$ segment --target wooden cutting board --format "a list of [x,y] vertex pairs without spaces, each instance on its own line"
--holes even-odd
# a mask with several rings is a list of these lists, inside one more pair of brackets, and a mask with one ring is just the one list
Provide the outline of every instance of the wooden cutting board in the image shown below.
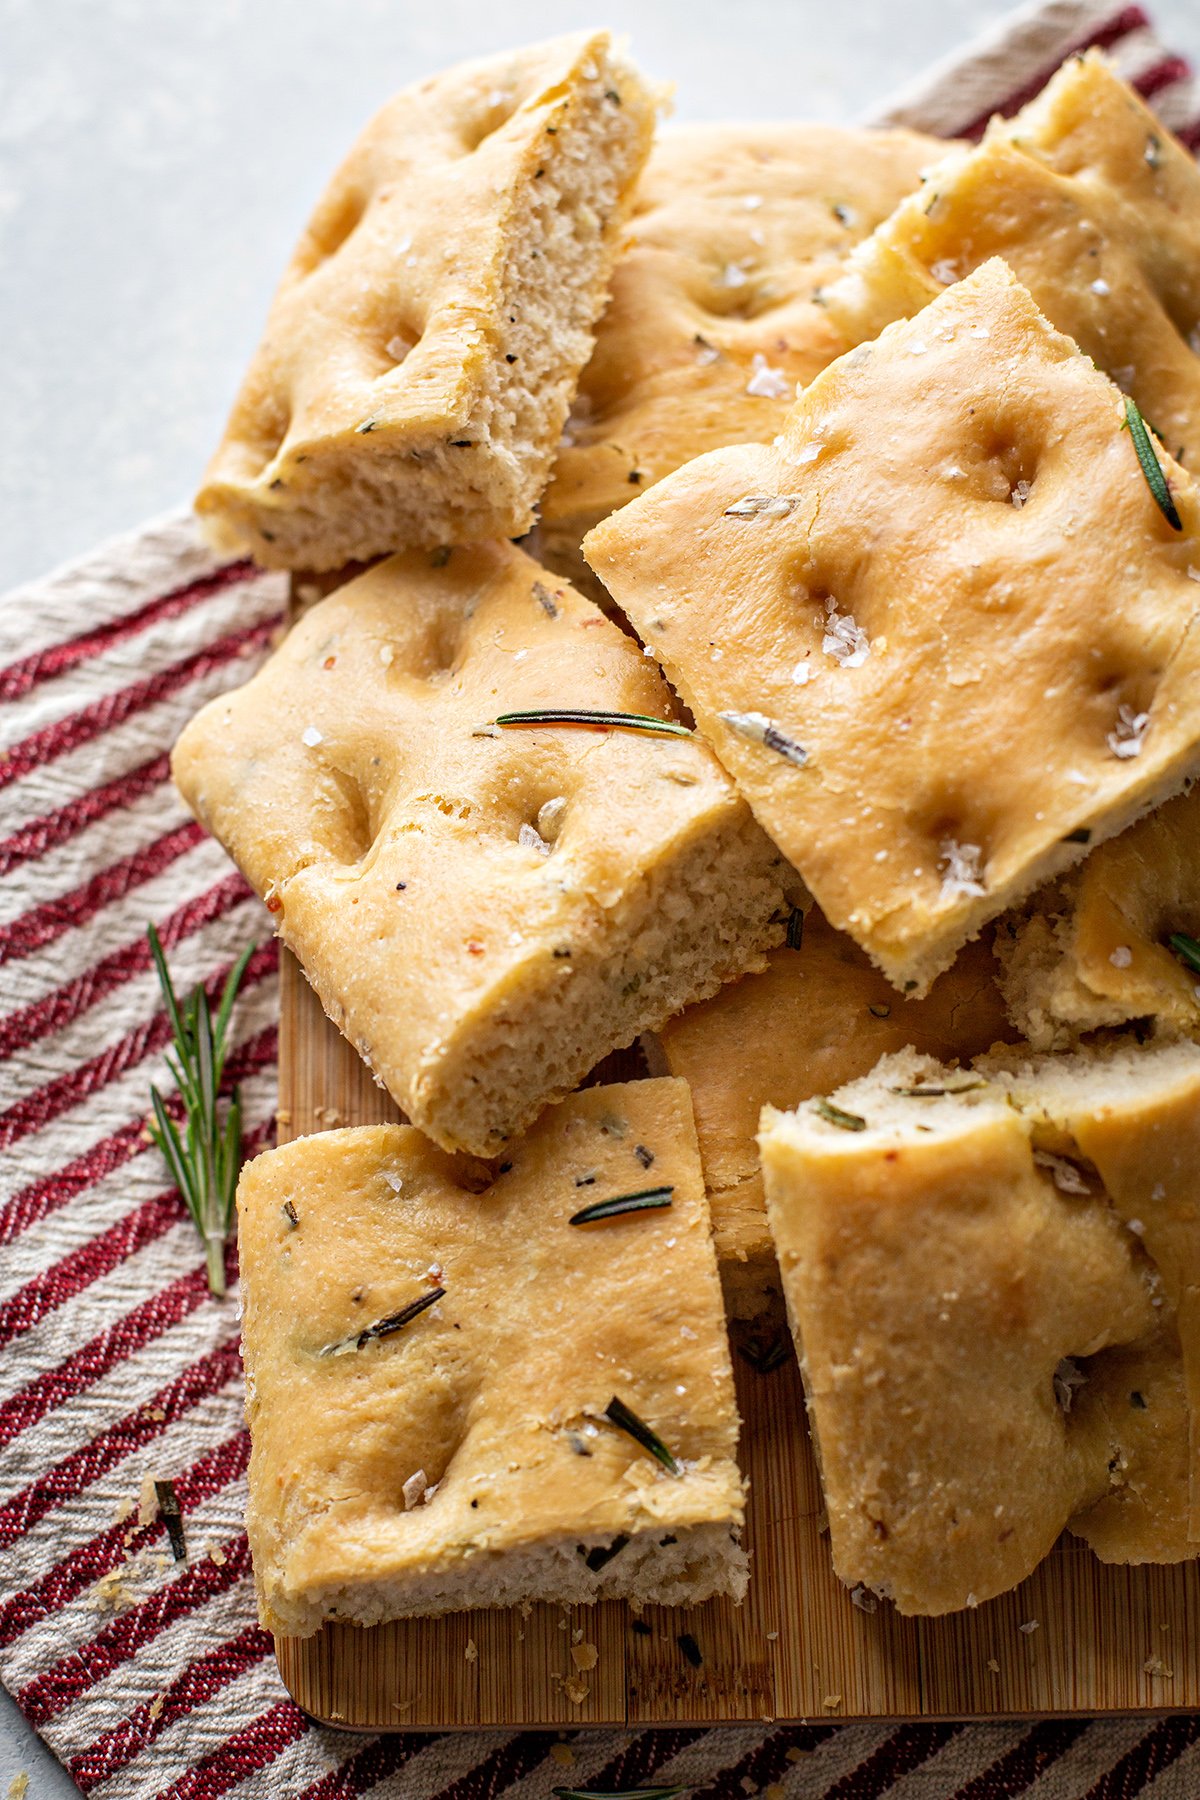
[[[870,1614],[857,1609],[831,1570],[819,1483],[808,1438],[800,1378],[794,1357],[764,1375],[740,1352],[755,1348],[737,1328],[734,1361],[743,1426],[739,1459],[751,1482],[747,1539],[753,1570],[749,1596],[740,1608],[722,1600],[687,1609],[647,1608],[639,1618],[619,1601],[587,1607],[477,1612],[363,1628],[332,1624],[310,1639],[275,1639],[280,1672],[296,1703],[319,1720],[345,1728],[609,1725],[901,1717],[969,1717],[1178,1710],[1200,1707],[1200,1573],[1196,1562],[1172,1567],[1106,1568],[1081,1541],[1065,1534],[1041,1568],[1015,1591],[969,1612],[936,1620],[903,1619],[885,1602]],[[322,1011],[292,956],[282,954],[279,1140],[332,1128],[401,1119],[401,1115]],[[570,1651],[578,1635],[599,1652],[579,1703],[568,1697],[563,1681],[579,1679]],[[633,1069],[608,1066],[607,1079],[624,1079]]]

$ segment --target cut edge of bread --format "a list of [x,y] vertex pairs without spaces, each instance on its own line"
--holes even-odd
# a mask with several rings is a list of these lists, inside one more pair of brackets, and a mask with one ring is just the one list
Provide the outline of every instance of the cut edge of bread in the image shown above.
[[[479,1551],[445,1567],[383,1579],[363,1579],[319,1587],[288,1597],[258,1577],[259,1609],[262,1626],[279,1636],[307,1638],[331,1621],[369,1626],[400,1618],[431,1617],[478,1608],[505,1608],[531,1602],[574,1605],[621,1598],[635,1605],[689,1606],[719,1595],[741,1602],[749,1581],[749,1557],[737,1538],[738,1515],[688,1526],[650,1525],[630,1535],[592,1532],[560,1533],[531,1548]],[[593,1554],[593,1568],[581,1550]]]
[[531,949],[527,981],[515,976],[413,1069],[390,1065],[379,1046],[361,1040],[334,989],[311,966],[305,970],[332,1021],[349,1037],[380,1085],[387,1087],[412,1122],[444,1148],[494,1158],[507,1139],[528,1128],[546,1106],[569,1095],[606,1054],[629,1045],[683,1008],[716,992],[723,983],[764,968],[766,951],[782,941],[788,894],[801,886],[798,878],[740,801],[731,801],[723,821],[700,820],[676,852],[642,877],[615,912],[606,915],[594,942],[573,947],[568,978],[540,945]]

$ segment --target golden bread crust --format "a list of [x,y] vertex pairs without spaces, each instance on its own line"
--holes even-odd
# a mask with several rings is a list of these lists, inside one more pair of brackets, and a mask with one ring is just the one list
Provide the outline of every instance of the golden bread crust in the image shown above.
[[[1099,1173],[1113,1207],[1152,1258],[1161,1283],[1162,1313],[1178,1336],[1188,1425],[1179,1442],[1186,1460],[1184,1528],[1175,1533],[1191,1543],[1190,1555],[1200,1553],[1200,1128],[1200,1048],[1187,1040],[1151,1049],[1118,1039],[1093,1051],[1062,1057],[1023,1057],[1018,1050],[995,1051],[977,1061],[981,1073],[1004,1088],[1033,1121],[1034,1137],[1052,1143],[1055,1131],[1068,1136]],[[1145,1560],[1168,1560],[1148,1553]]]
[[509,544],[484,544],[446,554],[409,552],[386,561],[311,609],[251,684],[210,704],[188,727],[175,750],[172,770],[185,799],[275,911],[280,936],[296,952],[325,1007],[412,1120],[447,1148],[494,1155],[550,1101],[571,1090],[603,1055],[750,968],[783,936],[784,887],[796,881],[700,738],[561,726],[506,730],[488,722],[509,710],[575,705],[670,719],[673,699],[657,670],[617,626]]
[[917,320],[897,325],[820,374],[795,407],[780,447],[739,447],[698,459],[589,534],[584,552],[655,652],[766,829],[802,874],[832,925],[853,935],[896,986],[920,993],[988,919],[1082,856],[1081,830],[1095,845],[1179,789],[1199,763],[1200,587],[1187,574],[1199,555],[1200,495],[1184,470],[1162,461],[1184,528],[1177,533],[1159,510],[1139,467],[1118,392],[1045,320],[1002,264],[994,261],[941,295]]
[[847,273],[821,295],[832,323],[850,344],[874,338],[893,319],[910,317],[953,282],[996,255],[1004,259],[1056,328],[1068,335],[1135,400],[1178,459],[1194,465],[1200,442],[1200,357],[1195,333],[1200,322],[1200,173],[1195,160],[1095,52],[1065,64],[1040,96],[1011,121],[995,120],[980,147],[968,154],[954,153],[931,172],[926,189],[910,198],[851,257]]
[[684,463],[710,450],[739,442],[769,442],[782,427],[798,384],[806,384],[846,347],[812,294],[840,274],[847,252],[877,226],[918,182],[920,169],[944,155],[945,143],[907,131],[872,132],[809,124],[684,125],[659,137],[637,187],[628,246],[612,272],[612,293],[541,508],[542,535],[552,561],[569,555],[590,527]]
[[[734,1459],[738,1425],[721,1299],[685,1083],[661,1080],[590,1089],[571,1097],[508,1151],[508,1167],[485,1188],[413,1128],[386,1126],[318,1134],[261,1156],[243,1171],[239,1204],[251,1458],[248,1524],[264,1625],[286,1635],[308,1635],[330,1616],[362,1622],[536,1598],[572,1602],[625,1594],[674,1603],[745,1590],[746,1558],[730,1539],[743,1522],[743,1484]],[[576,1228],[567,1221],[586,1202],[646,1187],[671,1187],[670,1206]],[[683,1471],[674,1477],[604,1416],[614,1393],[661,1437]],[[360,1333],[438,1286],[446,1296],[393,1334],[361,1343]]]
[[[988,1599],[1014,1585],[1036,1568],[1074,1512],[1102,1498],[1108,1486],[1107,1445],[1078,1401],[1067,1414],[1056,1401],[1055,1374],[1063,1362],[1138,1338],[1153,1327],[1152,1309],[1127,1239],[1106,1207],[1071,1200],[1034,1164],[1028,1130],[1004,1105],[992,1103],[918,1136],[913,1128],[837,1131],[803,1114],[764,1113],[761,1143],[769,1210],[819,1451],[835,1569],[841,1579],[889,1595],[901,1613],[938,1614]],[[837,1105],[865,1107],[856,1086],[837,1095]]]
[[[778,1285],[775,1251],[767,1224],[757,1141],[762,1106],[786,1110],[868,1073],[881,1057],[909,1045],[944,1062],[965,1061],[1011,1034],[996,980],[996,966],[987,942],[968,945],[923,1001],[901,1000],[852,939],[833,930],[815,906],[805,917],[802,948],[773,950],[764,973],[747,976],[668,1022],[658,1034],[670,1073],[689,1081],[713,1223],[714,1243],[734,1316],[744,1316],[747,1303],[760,1311],[765,1293]],[[754,1264],[751,1283],[739,1282],[731,1264]]]
[[1160,1029],[1193,1033],[1200,1029],[1198,978],[1171,953],[1166,941],[1173,932],[1200,938],[1200,788],[1174,798],[1090,854],[1077,872],[1031,897],[1024,911],[1000,922],[994,944],[1003,969],[1001,983],[1013,1022],[1037,1049],[1068,1048],[1083,1031],[1154,1017]]
[[529,528],[605,295],[635,182],[650,146],[656,98],[612,48],[607,32],[583,32],[461,66],[401,92],[370,123],[319,203],[284,277],[260,344],[195,507],[219,547],[248,550],[265,566],[325,569],[399,548],[515,536]]

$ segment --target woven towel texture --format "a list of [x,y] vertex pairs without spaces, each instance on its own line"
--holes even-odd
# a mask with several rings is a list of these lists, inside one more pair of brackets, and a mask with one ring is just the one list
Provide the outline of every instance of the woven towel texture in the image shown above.
[[[183,513],[120,539],[0,604],[0,1056],[0,1344],[0,1676],[85,1792],[107,1800],[290,1796],[329,1800],[370,1792],[386,1800],[544,1800],[555,1783],[626,1788],[648,1780],[691,1783],[704,1800],[731,1800],[769,1790],[796,1800],[994,1800],[1019,1793],[1035,1800],[1192,1800],[1200,1791],[1200,1719],[772,1727],[577,1733],[564,1749],[556,1733],[504,1732],[352,1738],[313,1727],[282,1690],[267,1636],[257,1627],[243,1518],[248,1442],[242,1421],[236,1283],[223,1303],[209,1297],[199,1246],[145,1127],[151,1081],[170,1087],[162,1057],[169,1035],[145,941],[146,921],[157,921],[181,989],[203,979],[214,994],[244,944],[255,941],[227,1075],[242,1084],[250,1149],[270,1143],[275,1097],[277,962],[269,917],[216,845],[191,820],[169,781],[168,748],[198,706],[252,674],[283,622],[285,578],[213,559]],[[906,120],[955,131],[1042,81],[1069,48],[1101,40],[1176,128],[1200,141],[1200,114],[1186,68],[1160,48],[1141,9],[1059,0],[1021,14],[1011,35],[905,97]],[[174,1480],[186,1522],[187,1561],[175,1562],[161,1520],[139,1525],[138,1499],[145,1477]]]

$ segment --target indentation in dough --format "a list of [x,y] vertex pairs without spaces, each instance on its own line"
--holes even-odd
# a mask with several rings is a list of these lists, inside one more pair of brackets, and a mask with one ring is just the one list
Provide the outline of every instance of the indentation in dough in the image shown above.
[[514,88],[494,88],[481,95],[479,107],[472,116],[460,124],[458,133],[464,154],[472,154],[489,138],[504,126],[517,110],[521,99]]
[[350,186],[330,193],[320,203],[309,224],[306,242],[301,251],[301,275],[311,274],[338,252],[359,225],[367,210],[372,195],[362,186]]
[[953,453],[957,472],[952,491],[971,501],[1007,504],[1017,513],[1034,501],[1042,445],[1025,424],[1014,430],[977,414],[967,420],[968,440],[955,447]]

